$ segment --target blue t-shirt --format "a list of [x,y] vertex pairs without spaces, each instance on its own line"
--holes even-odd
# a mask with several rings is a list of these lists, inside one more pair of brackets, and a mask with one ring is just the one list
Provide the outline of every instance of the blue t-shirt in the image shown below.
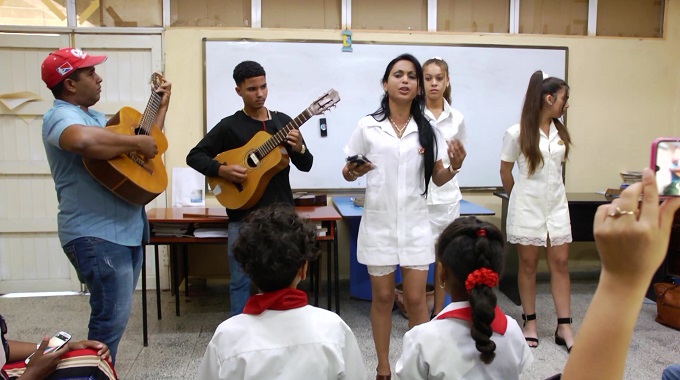
[[81,155],[61,149],[59,142],[60,136],[67,127],[75,124],[105,127],[106,123],[105,115],[92,109],[85,111],[78,106],[56,99],[52,108],[43,117],[42,137],[51,171],[55,184],[59,206],[58,219],[58,231],[62,246],[80,237],[97,237],[118,244],[128,246],[140,246],[147,233],[147,220],[143,207],[129,203],[116,195],[98,182],[85,168]]

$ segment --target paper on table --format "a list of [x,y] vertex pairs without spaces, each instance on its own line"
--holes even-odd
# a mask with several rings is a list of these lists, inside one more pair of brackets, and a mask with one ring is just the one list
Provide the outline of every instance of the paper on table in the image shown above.
[[31,101],[42,100],[42,99],[39,95],[29,91],[21,91],[23,92],[8,93],[4,94],[0,94],[0,100],[7,108],[11,110],[23,104]]

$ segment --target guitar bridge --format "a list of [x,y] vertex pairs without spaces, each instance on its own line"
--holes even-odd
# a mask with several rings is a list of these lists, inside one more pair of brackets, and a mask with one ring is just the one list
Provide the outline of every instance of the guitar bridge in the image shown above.
[[150,174],[153,174],[153,170],[146,164],[146,162],[135,153],[128,153],[127,155],[136,163],[146,171]]

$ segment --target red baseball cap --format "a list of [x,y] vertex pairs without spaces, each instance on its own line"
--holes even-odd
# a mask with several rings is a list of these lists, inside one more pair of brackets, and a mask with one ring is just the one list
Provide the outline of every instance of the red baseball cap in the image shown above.
[[91,67],[99,64],[103,62],[108,58],[104,55],[100,56],[93,56],[88,54],[77,48],[62,48],[50,54],[43,62],[41,67],[42,79],[50,90],[72,74],[77,69],[85,67]]

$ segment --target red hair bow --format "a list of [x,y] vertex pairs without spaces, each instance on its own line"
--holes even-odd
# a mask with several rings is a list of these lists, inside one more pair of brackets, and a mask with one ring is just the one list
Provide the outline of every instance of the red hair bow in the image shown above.
[[481,268],[476,270],[469,274],[465,282],[465,286],[468,293],[475,287],[481,285],[485,285],[491,288],[495,287],[498,283],[499,275],[495,272],[487,268]]

